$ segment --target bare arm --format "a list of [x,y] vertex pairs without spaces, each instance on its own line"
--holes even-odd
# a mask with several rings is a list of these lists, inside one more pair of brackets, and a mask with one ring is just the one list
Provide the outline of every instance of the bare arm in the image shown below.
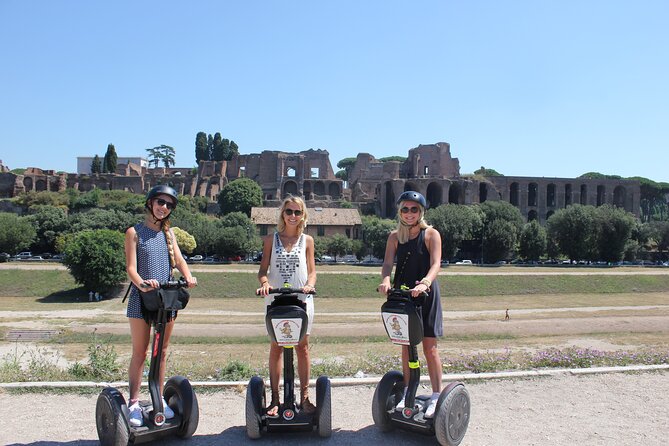
[[379,292],[385,295],[391,287],[390,278],[392,271],[398,243],[397,235],[397,231],[392,231],[388,237],[382,270],[382,280],[377,289]]
[[268,235],[263,238],[263,252],[258,274],[258,279],[261,286],[257,290],[257,294],[264,296],[268,295],[268,293],[270,286],[267,275],[268,270],[271,258],[272,241],[273,235]]
[[[124,247],[126,262],[126,271],[131,282],[140,290],[146,281],[138,274],[137,267],[137,257],[136,253],[137,247],[137,235],[134,227],[131,227],[126,230],[125,236]],[[154,283],[152,286],[156,287],[158,283]]]
[[316,281],[315,256],[314,252],[315,252],[314,240],[311,236],[305,235],[306,243],[306,255],[307,267],[308,275],[306,284],[303,288],[303,292],[306,294],[312,293],[315,289]]

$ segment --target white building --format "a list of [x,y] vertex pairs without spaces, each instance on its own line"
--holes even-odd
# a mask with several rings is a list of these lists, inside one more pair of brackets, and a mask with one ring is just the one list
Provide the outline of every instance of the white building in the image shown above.
[[[77,174],[83,174],[87,175],[91,174],[92,160],[93,162],[94,157],[77,157]],[[148,168],[149,166],[148,160],[142,157],[126,157],[118,156],[117,160],[117,164],[125,164],[132,163],[140,166],[144,168]],[[104,156],[100,156],[101,164],[104,160]]]

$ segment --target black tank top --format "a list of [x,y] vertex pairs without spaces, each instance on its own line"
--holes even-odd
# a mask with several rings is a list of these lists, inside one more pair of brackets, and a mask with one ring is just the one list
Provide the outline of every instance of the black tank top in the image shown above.
[[405,244],[398,243],[396,268],[393,287],[398,289],[402,285],[406,286],[410,289],[416,287],[416,281],[419,281],[426,276],[430,268],[430,254],[425,243],[425,229],[421,229],[417,237],[409,240]]

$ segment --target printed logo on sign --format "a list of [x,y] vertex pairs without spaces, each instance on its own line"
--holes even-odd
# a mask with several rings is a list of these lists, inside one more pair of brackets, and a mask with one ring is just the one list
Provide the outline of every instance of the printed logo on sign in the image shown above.
[[393,343],[401,345],[409,345],[408,315],[402,314],[383,312],[382,315],[387,332],[389,337]]
[[298,318],[289,318],[285,319],[273,319],[273,328],[278,345],[283,346],[292,345],[296,345],[299,343],[299,339],[302,323],[302,319]]

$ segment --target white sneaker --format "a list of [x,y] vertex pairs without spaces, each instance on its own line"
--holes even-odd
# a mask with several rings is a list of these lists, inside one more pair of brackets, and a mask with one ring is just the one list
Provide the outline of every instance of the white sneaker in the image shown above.
[[174,412],[168,405],[164,398],[163,399],[162,401],[163,403],[164,412],[166,419],[170,419],[174,418],[175,414]]
[[405,388],[404,391],[403,395],[400,401],[396,406],[397,411],[398,410],[400,410],[404,409],[405,405],[405,400],[407,392],[407,388]]
[[430,402],[425,412],[425,418],[433,418],[435,413],[439,396],[439,394],[435,395],[433,394],[430,400]]
[[144,423],[143,418],[142,409],[139,403],[140,402],[136,402],[128,408],[129,412],[129,424],[134,427],[141,427]]

